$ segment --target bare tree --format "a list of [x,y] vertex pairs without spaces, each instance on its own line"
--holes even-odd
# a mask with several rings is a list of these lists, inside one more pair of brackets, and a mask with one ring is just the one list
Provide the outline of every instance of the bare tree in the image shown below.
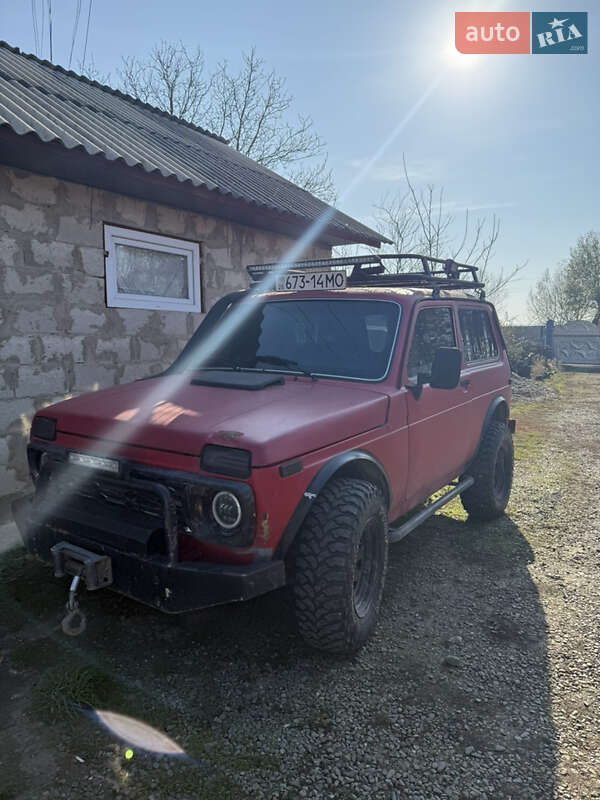
[[322,200],[330,204],[335,205],[337,198],[337,193],[333,179],[332,172],[328,167],[327,160],[325,156],[322,161],[311,163],[286,170],[286,177],[291,181]]
[[285,79],[268,69],[253,47],[249,53],[243,53],[239,70],[232,70],[227,62],[221,62],[212,73],[207,70],[203,53],[200,49],[190,52],[183,43],[162,43],[154,47],[146,58],[125,58],[119,73],[121,89],[139,100],[149,103],[179,118],[206,128],[228,140],[230,146],[243,153],[265,167],[282,172],[284,176],[324,199],[332,200],[334,193],[331,171],[327,169],[324,142],[316,133],[311,118],[300,116],[292,119],[293,96],[286,90]]
[[579,237],[575,246],[571,249],[568,261],[560,265],[552,272],[548,268],[529,294],[528,303],[531,316],[537,323],[552,319],[560,325],[570,320],[590,320],[596,325],[600,325],[600,234],[591,231]]
[[566,286],[565,269],[563,265],[553,272],[547,268],[534,288],[530,292],[528,298],[528,309],[533,322],[543,324],[549,319],[553,320],[558,324],[563,324],[570,320],[582,319],[580,314],[570,301]]
[[[414,252],[441,258],[449,258],[478,267],[479,278],[486,283],[486,294],[498,301],[503,295],[508,285],[524,267],[525,263],[509,269],[492,269],[491,261],[500,231],[499,219],[494,215],[490,218],[478,218],[473,222],[468,210],[464,212],[461,236],[455,234],[457,219],[445,209],[443,189],[430,184],[418,191],[410,177],[405,159],[403,158],[404,173],[407,188],[405,193],[387,194],[376,207],[376,218],[379,230],[394,242],[386,249],[398,252]],[[409,263],[397,266],[399,271],[410,268]]]
[[122,90],[143,102],[151,104],[181,119],[200,124],[199,120],[205,109],[212,86],[212,78],[205,75],[204,55],[199,48],[190,53],[182,43],[175,44],[164,41],[152,48],[148,57],[142,61],[135,57],[123,58],[122,67],[118,72]]
[[92,56],[86,63],[79,61],[77,67],[79,74],[89,79],[103,85],[110,85],[111,81],[111,72],[104,73],[98,68]]

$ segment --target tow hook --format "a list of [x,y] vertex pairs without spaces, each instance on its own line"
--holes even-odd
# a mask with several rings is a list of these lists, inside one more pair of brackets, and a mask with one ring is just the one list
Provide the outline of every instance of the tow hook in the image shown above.
[[79,603],[76,597],[77,590],[80,582],[80,575],[75,575],[72,580],[69,591],[69,595],[66,607],[66,614],[61,623],[62,630],[67,635],[72,636],[76,636],[80,634],[86,629],[87,621],[86,616],[83,611],[79,608]]
[[76,595],[81,579],[84,579],[87,589],[91,591],[107,587],[112,584],[112,564],[109,556],[95,553],[62,540],[50,549],[54,564],[54,574],[58,579],[68,575],[74,576],[70,586],[68,601],[66,605],[66,614],[62,621],[61,626],[64,633],[71,636],[77,636],[85,630],[87,622],[86,615],[81,611]]

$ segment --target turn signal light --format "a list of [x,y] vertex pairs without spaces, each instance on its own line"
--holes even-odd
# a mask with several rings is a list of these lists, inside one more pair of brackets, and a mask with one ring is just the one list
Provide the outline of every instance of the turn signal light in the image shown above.
[[52,441],[56,439],[56,420],[54,419],[41,416],[36,416],[33,421],[31,429],[31,436],[37,438]]

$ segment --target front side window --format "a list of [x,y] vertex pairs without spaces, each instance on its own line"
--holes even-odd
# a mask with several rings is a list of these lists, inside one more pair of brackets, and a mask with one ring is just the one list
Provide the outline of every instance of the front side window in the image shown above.
[[419,311],[415,325],[407,363],[407,376],[410,381],[419,380],[423,383],[427,383],[430,379],[435,352],[440,347],[456,347],[456,340],[452,313],[450,307],[429,307]]
[[492,329],[489,315],[486,310],[468,308],[459,310],[459,319],[465,362],[470,363],[478,361],[494,359],[498,356],[498,350]]
[[107,305],[115,307],[194,311],[201,311],[200,266],[200,244],[155,234],[106,225],[105,229]]
[[241,323],[210,358],[201,362],[202,338],[197,344],[198,360],[194,360],[194,349],[187,355],[183,369],[218,367],[290,372],[304,371],[323,376],[368,380],[381,380],[386,376],[390,363],[400,315],[400,307],[392,302],[364,300],[313,300],[269,301],[259,306]]

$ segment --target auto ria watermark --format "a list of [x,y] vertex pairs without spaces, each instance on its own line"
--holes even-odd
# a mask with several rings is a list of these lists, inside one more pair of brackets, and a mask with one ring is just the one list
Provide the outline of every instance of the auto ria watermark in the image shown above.
[[584,54],[588,53],[587,34],[587,12],[455,12],[455,46],[459,52],[467,54],[547,54],[551,53]]

